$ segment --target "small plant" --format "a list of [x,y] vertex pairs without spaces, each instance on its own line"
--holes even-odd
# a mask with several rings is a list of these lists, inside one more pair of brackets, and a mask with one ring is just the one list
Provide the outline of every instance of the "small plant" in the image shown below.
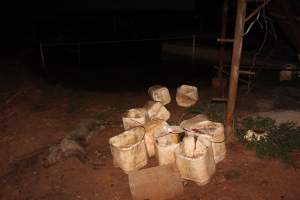
[[[258,117],[252,118],[254,117],[247,117],[242,122],[242,127],[235,132],[240,140],[245,143],[248,148],[255,148],[257,156],[261,158],[280,158],[284,161],[293,164],[293,161],[290,155],[291,151],[296,149],[300,149],[300,128],[293,122],[282,123],[277,125],[274,120],[268,118]],[[259,140],[254,139],[252,140],[246,140],[245,136],[248,130],[252,130],[258,133],[262,132],[267,133],[266,137]]]

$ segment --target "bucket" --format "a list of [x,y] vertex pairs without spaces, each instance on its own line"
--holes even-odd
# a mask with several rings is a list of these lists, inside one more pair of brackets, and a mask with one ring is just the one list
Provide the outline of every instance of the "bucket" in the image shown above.
[[180,135],[181,131],[180,127],[176,126],[170,126],[167,132],[159,134],[154,136],[155,138],[155,154],[158,161],[159,165],[166,165],[168,164],[175,163],[175,150],[179,144],[180,140]]
[[201,186],[207,184],[210,180],[215,171],[215,164],[213,156],[212,145],[211,141],[207,138],[202,136],[196,136],[196,142],[194,152],[192,157],[187,156],[185,151],[184,142],[180,143],[180,144],[175,150],[176,165],[183,179],[190,180],[195,182]]
[[210,121],[206,120],[208,121],[203,121],[195,124],[188,127],[183,127],[187,135],[194,135],[201,136],[201,135],[205,136],[210,139],[212,143],[212,147],[215,161],[217,163],[221,161],[225,158],[226,154],[225,139],[224,132],[224,128],[223,124]]
[[129,185],[133,200],[160,200],[173,199],[179,196],[183,193],[183,187],[182,180],[180,176],[179,172],[174,164],[166,165],[153,167],[131,172],[128,175]]
[[197,115],[189,119],[185,120],[180,123],[180,127],[185,130],[188,130],[195,126],[195,124],[197,124],[201,122],[209,120],[208,119],[208,117],[206,115],[200,114],[198,115]]
[[148,117],[151,119],[159,119],[167,121],[170,117],[170,113],[162,103],[157,101],[149,101],[145,104],[144,108],[146,109]]
[[176,100],[177,104],[180,106],[185,107],[189,107],[195,104],[198,100],[199,99],[198,95],[198,91],[197,87],[188,85],[181,85],[178,89],[177,87]]
[[126,131],[125,131],[120,134],[109,139],[109,142],[113,158],[113,162],[116,167],[120,167],[125,173],[127,173],[131,171],[140,169],[146,165],[148,160],[146,148],[144,139],[145,133],[145,129],[142,127],[136,127]]
[[148,92],[153,101],[158,101],[162,103],[164,105],[165,105],[171,102],[171,99],[170,94],[168,88],[160,85],[153,85],[155,86],[151,86],[148,90]]
[[149,157],[151,157],[155,155],[155,148],[154,135],[157,135],[167,131],[168,123],[163,120],[149,120],[144,124],[145,132],[145,141],[147,152]]
[[142,108],[133,108],[135,109],[130,109],[126,112],[124,114],[122,118],[123,124],[125,130],[128,130],[135,127],[144,125],[146,121],[147,117],[147,114],[146,109]]
[[293,78],[293,73],[292,69],[294,69],[297,67],[292,64],[288,64],[286,65],[285,65],[284,69],[280,71],[279,77],[280,81],[291,81]]

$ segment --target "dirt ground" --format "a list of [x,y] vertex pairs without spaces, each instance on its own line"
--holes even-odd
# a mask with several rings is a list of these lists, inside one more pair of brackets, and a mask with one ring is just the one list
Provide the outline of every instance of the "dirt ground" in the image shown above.
[[[113,168],[108,139],[122,131],[121,116],[124,111],[130,108],[142,106],[149,98],[146,91],[129,90],[125,91],[90,91],[68,88],[58,85],[50,85],[40,80],[32,81],[24,80],[12,83],[7,80],[1,84],[0,135],[0,199],[7,200],[40,200],[53,199],[72,200],[76,199],[91,200],[101,199],[122,200],[131,199],[127,175],[117,168]],[[300,198],[300,171],[290,167],[278,160],[261,160],[257,158],[254,151],[247,150],[241,144],[227,145],[227,158],[217,165],[217,170],[212,179],[207,185],[201,187],[191,182],[184,182],[184,193],[175,199],[182,200],[228,200],[232,199],[247,200],[251,199],[256,200],[295,200]],[[92,137],[86,147],[88,162],[83,162],[75,156],[59,162],[48,167],[42,165],[43,158],[49,151],[49,147],[56,144],[78,126],[82,119],[89,119],[96,118],[103,122],[104,129]],[[166,107],[173,113],[169,124],[176,124],[184,110],[176,105],[174,101]],[[240,104],[244,113],[247,106]],[[255,100],[257,96],[247,98]],[[250,109],[260,109],[260,107]],[[156,162],[153,158],[152,163]]]

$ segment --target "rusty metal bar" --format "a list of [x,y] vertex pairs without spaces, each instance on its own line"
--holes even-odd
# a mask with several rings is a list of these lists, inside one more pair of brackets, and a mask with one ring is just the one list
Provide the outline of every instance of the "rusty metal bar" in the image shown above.
[[265,0],[264,2],[251,13],[246,17],[245,22],[246,22],[252,18],[254,16],[263,8],[272,0]]
[[223,44],[227,42],[234,42],[234,39],[224,38],[217,38],[217,42],[221,42]]
[[246,0],[237,0],[237,9],[235,27],[234,41],[232,58],[230,79],[229,88],[226,116],[225,123],[225,132],[227,141],[231,141],[233,134],[233,121],[236,103],[238,84],[239,76],[239,72],[241,57],[243,42],[243,36],[246,14],[246,10],[247,4]]
[[225,102],[229,99],[226,98],[214,97],[213,97],[212,96],[211,101],[218,101]]
[[[228,8],[229,0],[224,0],[223,8],[222,19],[222,23],[221,38],[225,38],[226,36],[227,28],[228,12]],[[222,79],[223,69],[224,65],[224,61],[225,49],[224,44],[221,40],[220,54],[218,55],[220,56],[219,63],[220,68],[218,72],[218,78],[221,79]]]
[[253,75],[257,74],[256,73],[252,71],[246,70],[239,70],[239,74]]

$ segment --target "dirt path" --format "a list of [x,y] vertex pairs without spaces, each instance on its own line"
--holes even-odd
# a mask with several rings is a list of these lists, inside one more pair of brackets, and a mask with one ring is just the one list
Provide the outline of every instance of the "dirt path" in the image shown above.
[[[103,92],[92,92],[67,89],[59,86],[39,87],[32,85],[28,85],[29,90],[12,101],[2,109],[1,113],[0,154],[0,199],[11,200],[22,200],[59,199],[66,200],[83,199],[87,200],[102,199],[122,200],[131,199],[127,175],[117,168],[112,167],[112,159],[108,143],[108,139],[122,131],[121,122],[121,115],[127,108],[142,106],[148,97],[145,91]],[[241,144],[228,146],[228,157],[217,166],[217,170],[210,183],[205,186],[200,187],[190,182],[185,183],[184,193],[175,199],[197,200],[202,199],[211,200],[248,199],[259,200],[268,199],[277,200],[286,199],[295,200],[300,198],[300,171],[289,167],[277,160],[259,160],[253,151],[247,151]],[[81,120],[86,118],[97,118],[106,122],[104,129],[92,138],[86,148],[88,162],[82,162],[75,157],[65,160],[47,168],[42,166],[41,158],[48,152],[49,146],[57,143],[79,124]],[[173,103],[167,107],[172,111],[171,121],[178,121],[183,111]],[[155,160],[150,161],[155,164]]]

